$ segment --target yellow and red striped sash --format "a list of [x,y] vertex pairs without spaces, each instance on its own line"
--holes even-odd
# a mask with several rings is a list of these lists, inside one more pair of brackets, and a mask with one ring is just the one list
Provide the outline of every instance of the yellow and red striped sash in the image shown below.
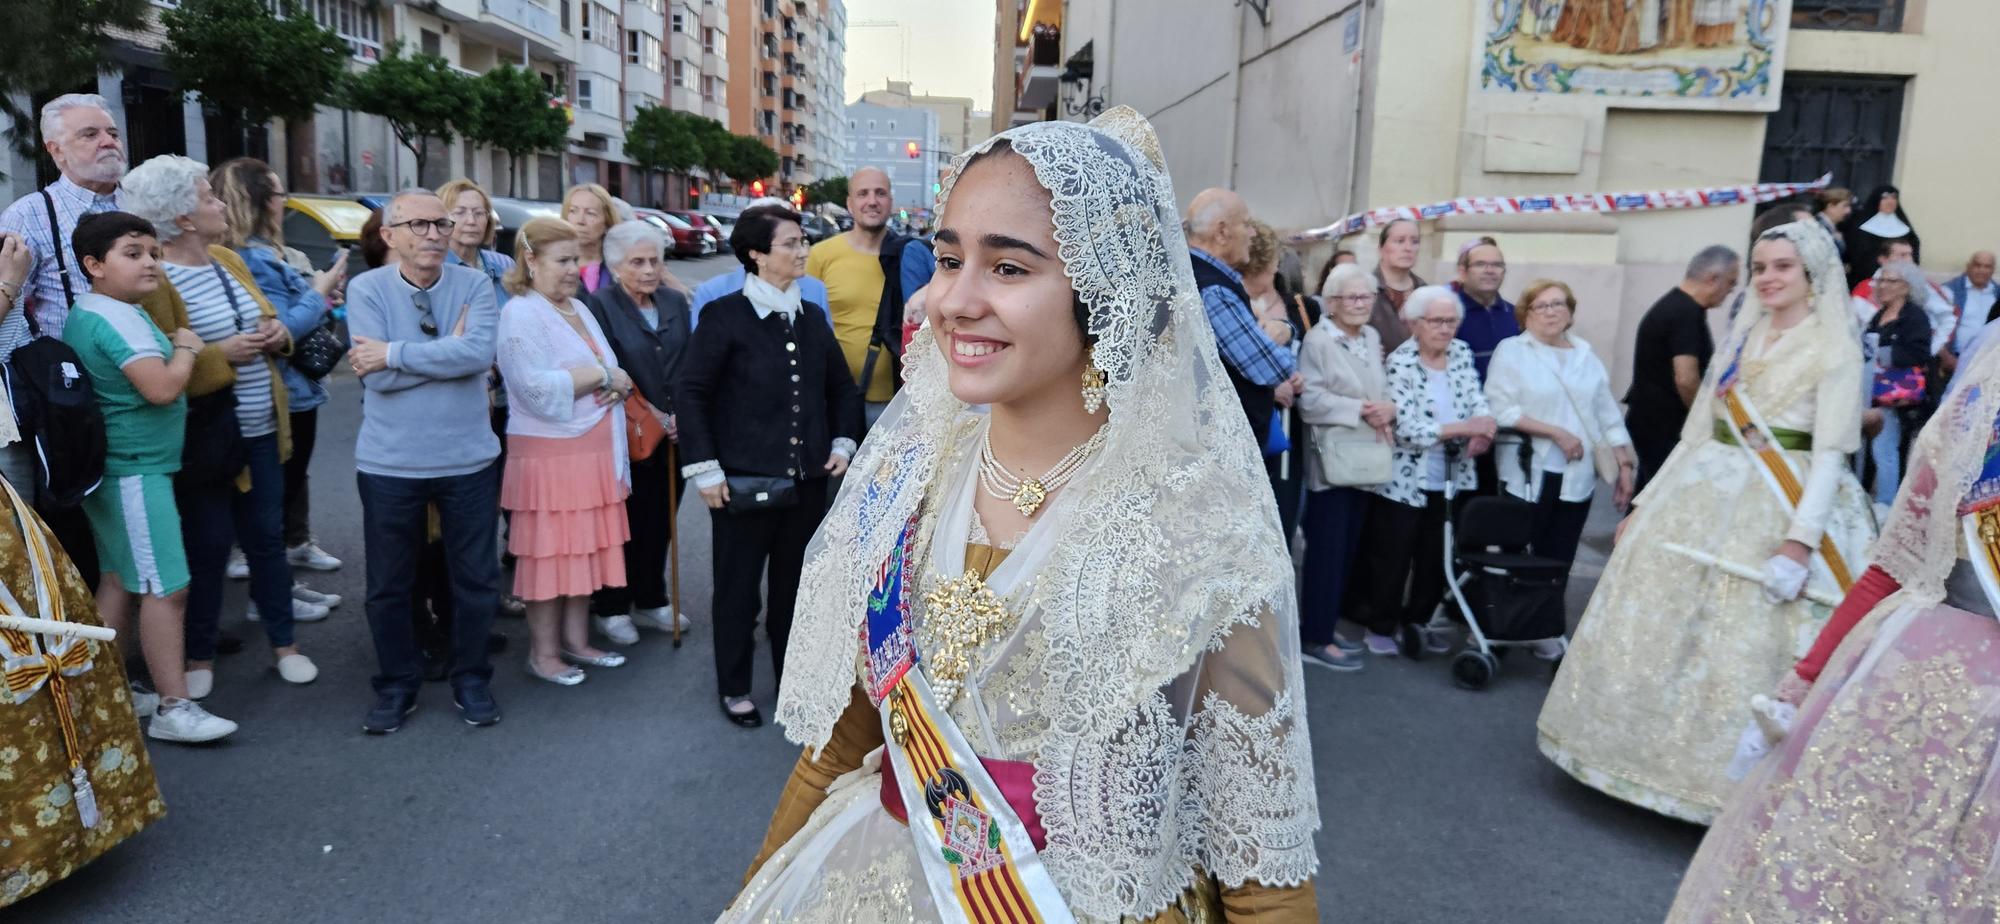
[[[1795,510],[1803,495],[1803,488],[1782,448],[1769,438],[1762,435],[1759,423],[1752,418],[1732,386],[1719,391],[1736,432],[1745,436],[1741,444],[1754,455],[1787,500],[1791,508]],[[1823,533],[1819,545],[1819,551],[1832,577],[1843,595],[1852,587],[1853,579],[1847,565],[1831,535]],[[1760,434],[1756,440],[1747,439],[1751,434]]]

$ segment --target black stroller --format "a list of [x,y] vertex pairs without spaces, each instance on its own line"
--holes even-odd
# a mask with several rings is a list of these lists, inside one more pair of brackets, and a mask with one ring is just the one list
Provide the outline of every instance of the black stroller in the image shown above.
[[1467,644],[1453,659],[1452,674],[1455,684],[1470,690],[1484,689],[1497,674],[1505,650],[1553,640],[1567,650],[1564,593],[1568,563],[1528,554],[1535,511],[1530,503],[1508,495],[1473,497],[1455,512],[1454,490],[1447,478],[1444,559],[1447,588],[1467,624]]

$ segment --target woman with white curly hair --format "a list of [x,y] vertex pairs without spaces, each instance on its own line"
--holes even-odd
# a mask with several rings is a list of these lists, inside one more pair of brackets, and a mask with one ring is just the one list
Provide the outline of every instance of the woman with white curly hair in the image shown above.
[[224,244],[229,230],[224,205],[211,188],[207,166],[183,156],[166,155],[146,161],[127,175],[122,188],[122,206],[154,224],[160,240],[165,282],[142,304],[164,331],[187,326],[205,342],[190,383],[186,450],[175,484],[191,575],[186,624],[189,695],[199,700],[212,691],[225,568],[233,538],[242,547],[250,572],[249,617],[261,622],[281,677],[294,684],[310,683],[318,674],[313,662],[298,650],[293,623],[326,618],[327,607],[293,600],[291,571],[283,541],[284,463],[291,453],[288,394],[276,363],[293,345],[285,322],[263,294],[243,260]]

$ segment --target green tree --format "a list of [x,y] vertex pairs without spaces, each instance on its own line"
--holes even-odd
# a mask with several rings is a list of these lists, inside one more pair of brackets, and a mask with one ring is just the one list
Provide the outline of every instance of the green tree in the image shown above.
[[99,73],[113,70],[111,53],[119,32],[143,32],[151,0],[10,0],[6,5],[7,52],[0,55],[0,111],[10,120],[9,139],[24,157],[36,157],[40,148],[39,116],[32,107],[17,106],[16,93],[35,102],[48,95],[80,89],[93,82]]
[[819,180],[807,185],[805,189],[808,203],[831,203],[845,206],[848,196],[848,180],[844,175]]
[[349,75],[343,93],[348,108],[382,116],[388,121],[399,143],[414,154],[420,183],[432,140],[447,144],[467,129],[479,125],[480,96],[473,79],[457,72],[440,56],[425,54],[406,54],[400,41],[386,52],[377,64]]
[[534,153],[561,149],[567,138],[570,118],[554,103],[552,94],[539,75],[532,70],[503,65],[472,81],[477,96],[476,117],[460,129],[466,137],[475,142],[490,145],[507,153],[510,158],[510,180],[518,183],[523,160]]
[[218,110],[240,140],[243,130],[276,117],[294,121],[311,117],[317,105],[333,98],[346,71],[349,49],[335,33],[320,26],[295,0],[284,0],[282,17],[275,15],[267,0],[185,0],[160,14],[166,34],[165,63],[184,89],[196,92]]
[[780,157],[760,139],[749,136],[731,136],[731,148],[730,163],[723,172],[740,186],[746,185],[758,179],[775,174],[780,164]]

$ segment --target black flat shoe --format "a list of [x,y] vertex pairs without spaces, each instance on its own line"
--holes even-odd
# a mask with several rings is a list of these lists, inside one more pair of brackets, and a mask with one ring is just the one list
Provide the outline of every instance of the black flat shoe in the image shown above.
[[240,653],[244,647],[244,643],[241,637],[225,633],[218,636],[215,647],[218,654],[229,655]]
[[731,723],[743,728],[754,728],[761,727],[763,723],[761,712],[753,706],[750,711],[743,713],[732,712],[729,707],[729,698],[725,697],[721,699],[721,708],[724,715]]

